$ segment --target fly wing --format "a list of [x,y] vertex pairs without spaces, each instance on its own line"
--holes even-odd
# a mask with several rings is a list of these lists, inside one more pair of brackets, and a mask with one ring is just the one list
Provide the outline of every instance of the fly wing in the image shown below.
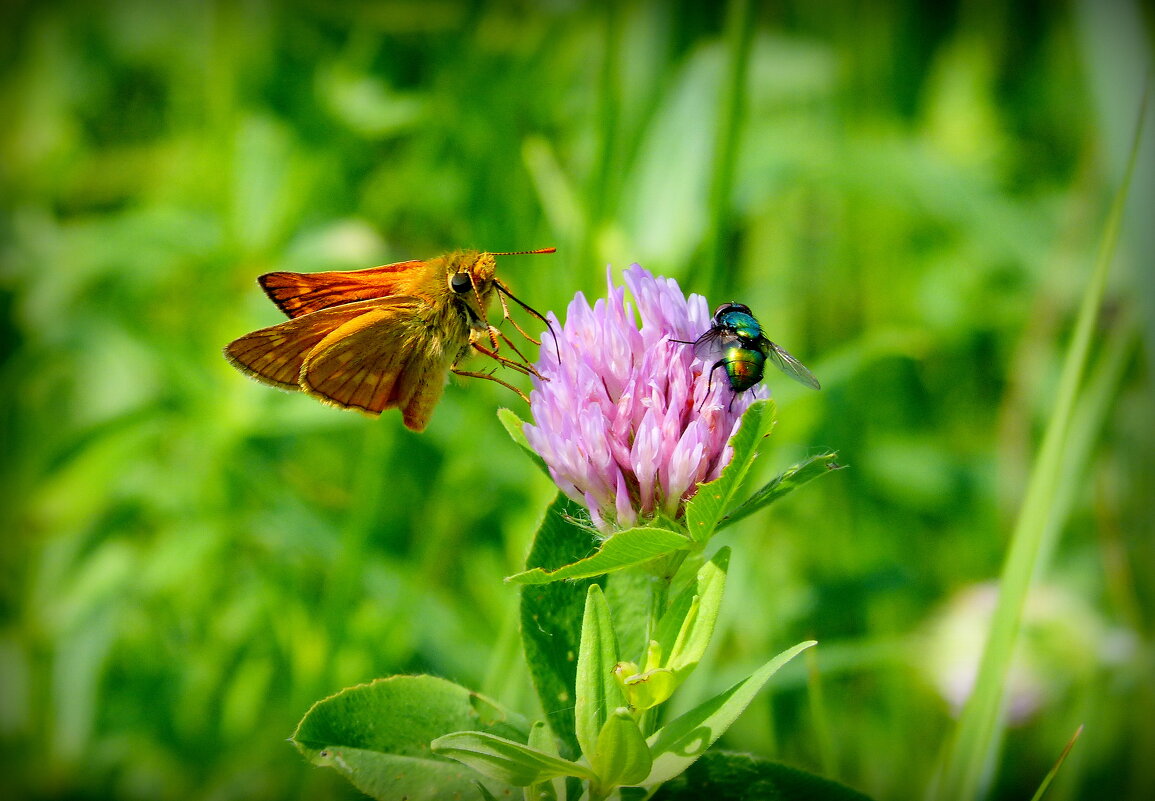
[[716,327],[712,327],[696,339],[691,341],[676,339],[671,339],[670,341],[693,346],[695,356],[707,358],[721,351],[723,347],[723,332]]
[[419,259],[352,271],[335,271],[312,273],[274,272],[261,275],[258,280],[267,295],[288,317],[295,318],[324,309],[363,300],[380,298],[409,293],[415,282],[415,271],[424,272],[429,264]]
[[764,339],[764,350],[769,360],[782,372],[797,381],[815,390],[821,389],[820,383],[810,371],[795,358],[784,349],[774,343]]
[[346,408],[356,408],[371,414],[379,414],[387,408],[401,407],[406,426],[417,431],[423,430],[442,391],[449,368],[461,347],[448,332],[434,326],[420,313],[420,301],[408,298],[405,304],[382,305],[351,320],[333,331],[315,346],[305,359],[300,378],[303,389],[321,400]]
[[[349,304],[324,310],[252,332],[230,343],[224,350],[225,358],[243,373],[261,382],[289,390],[300,390],[299,379],[302,366],[308,353],[327,337],[331,332],[383,302],[379,300]],[[394,303],[405,299],[395,299],[387,302]]]

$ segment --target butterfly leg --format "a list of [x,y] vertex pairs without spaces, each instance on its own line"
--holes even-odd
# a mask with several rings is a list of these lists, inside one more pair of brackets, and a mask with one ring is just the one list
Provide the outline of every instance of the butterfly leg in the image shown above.
[[[539,372],[529,364],[528,360],[520,351],[509,337],[493,325],[487,325],[486,332],[492,345],[492,349],[488,349],[477,341],[476,336],[471,335],[471,346],[479,352],[492,358],[505,366],[510,367],[526,374],[542,378]],[[521,362],[505,357],[499,354],[500,347],[499,340],[504,342],[521,358]],[[537,342],[530,337],[531,342]],[[508,309],[506,309],[508,320]]]
[[487,373],[468,371],[462,370],[454,367],[450,370],[455,374],[461,376],[479,378],[493,381],[513,391],[527,403],[529,403],[529,398],[518,388],[497,377]]
[[540,346],[541,342],[531,336],[523,329],[517,323],[510,315],[505,299],[507,296],[529,313],[546,324],[547,328],[554,340],[555,351],[560,363],[560,350],[557,340],[557,336],[553,329],[550,321],[542,314],[512,294],[507,286],[495,280],[498,291],[498,296],[502,306],[505,319],[509,319],[514,326],[528,341]]
[[523,337],[533,344],[540,346],[541,342],[528,334],[512,317],[505,299],[505,294],[499,291],[497,294],[503,313],[503,319],[508,320]]
[[528,358],[523,354],[512,340],[503,332],[498,329],[496,333],[511,349],[515,353],[520,357],[524,366],[528,367],[532,370],[532,374],[539,378],[545,380],[530,363]]
[[[524,363],[502,356],[496,349],[490,350],[475,340],[470,343],[474,350],[493,359],[502,365],[509,367],[527,375],[531,375],[538,378],[543,378],[537,370],[531,364]],[[494,336],[493,331],[491,326],[490,335]]]

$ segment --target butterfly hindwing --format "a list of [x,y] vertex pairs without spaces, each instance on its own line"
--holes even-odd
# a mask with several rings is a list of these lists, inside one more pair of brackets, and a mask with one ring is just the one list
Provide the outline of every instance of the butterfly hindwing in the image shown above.
[[230,343],[224,351],[229,362],[248,375],[262,382],[288,390],[301,390],[300,380],[301,371],[308,355],[313,350],[336,330],[364,315],[382,307],[405,306],[413,302],[412,298],[392,298],[358,302],[323,310],[255,331]]
[[359,409],[374,415],[394,406],[402,409],[407,427],[416,430],[423,429],[444,386],[449,368],[454,362],[458,348],[433,331],[420,314],[402,304],[391,307],[382,307],[350,320],[317,344],[308,355],[301,370],[301,386],[309,394],[339,406]]

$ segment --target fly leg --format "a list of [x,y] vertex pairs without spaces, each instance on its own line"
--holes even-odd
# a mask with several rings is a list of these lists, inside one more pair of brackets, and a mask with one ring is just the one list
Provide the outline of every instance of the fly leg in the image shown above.
[[[713,373],[720,367],[724,367],[730,362],[725,359],[721,359],[713,364],[708,375],[708,384],[707,391],[699,405],[698,412],[700,412],[704,405],[705,401],[710,395],[712,391],[712,381]],[[733,398],[731,398],[731,405],[733,401]]]

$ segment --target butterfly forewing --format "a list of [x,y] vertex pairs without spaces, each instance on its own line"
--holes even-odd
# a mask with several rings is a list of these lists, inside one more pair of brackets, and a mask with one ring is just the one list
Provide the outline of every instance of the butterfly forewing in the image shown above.
[[387,297],[411,288],[413,270],[424,265],[422,261],[407,261],[354,271],[335,271],[315,273],[273,272],[260,276],[258,280],[269,298],[291,319],[324,309],[362,300]]

